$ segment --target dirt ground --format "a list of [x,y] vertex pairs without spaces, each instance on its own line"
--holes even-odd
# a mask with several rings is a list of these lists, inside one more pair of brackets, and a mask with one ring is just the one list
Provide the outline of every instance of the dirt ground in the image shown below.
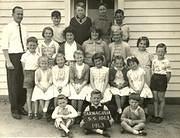
[[[10,112],[9,103],[1,102],[0,103],[0,137],[5,137],[3,138],[12,137],[53,137],[60,138],[60,131],[54,128],[53,122],[48,122],[45,120],[30,120],[25,116],[20,120],[16,120],[12,118]],[[147,123],[147,127],[146,130],[148,134],[146,137],[149,138],[180,138],[180,105],[167,105],[165,111],[165,120],[160,124]],[[143,136],[135,136],[127,133],[123,134],[120,133],[120,128],[119,124],[114,124],[112,128],[109,130],[109,134],[110,132],[112,138],[140,138]],[[83,134],[81,129],[78,125],[74,125],[72,128],[72,133],[73,131],[74,138],[103,138],[103,136],[97,135],[85,135]]]

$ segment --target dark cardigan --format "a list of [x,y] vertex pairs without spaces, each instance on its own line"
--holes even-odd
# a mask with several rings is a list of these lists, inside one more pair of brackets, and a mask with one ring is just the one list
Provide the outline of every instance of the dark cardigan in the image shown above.
[[[109,70],[109,82],[110,86],[116,87],[118,85],[114,82],[117,71],[114,67],[111,67]],[[122,72],[125,82],[124,86],[129,86],[129,84],[127,74],[128,69],[124,67],[122,71]]]
[[[61,44],[58,50],[58,54],[59,53],[65,54],[65,42]],[[77,50],[79,50],[83,51],[82,47],[81,46],[81,45],[76,42],[77,48]]]

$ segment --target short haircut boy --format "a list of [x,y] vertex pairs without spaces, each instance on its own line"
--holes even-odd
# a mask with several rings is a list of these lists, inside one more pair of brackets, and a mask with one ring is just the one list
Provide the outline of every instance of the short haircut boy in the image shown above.
[[27,45],[29,42],[33,42],[38,44],[38,39],[37,38],[32,36],[33,37],[29,37],[27,40]]
[[101,91],[100,91],[96,89],[91,92],[91,97],[94,95],[100,95],[102,98],[102,94]]
[[62,94],[60,94],[59,96],[58,94],[57,100],[67,100],[66,96]]
[[118,14],[122,14],[124,17],[124,11],[120,9],[117,9],[115,12],[115,16]]
[[78,8],[76,7],[80,7],[84,9],[86,8],[85,4],[82,2],[78,2],[75,7]]
[[61,12],[60,12],[56,10],[51,13],[51,17],[61,18]]
[[165,52],[167,52],[167,47],[164,43],[160,43],[156,46],[156,50],[159,48],[164,48]]
[[140,95],[135,93],[133,93],[129,96],[129,100],[135,100],[139,102],[140,100]]

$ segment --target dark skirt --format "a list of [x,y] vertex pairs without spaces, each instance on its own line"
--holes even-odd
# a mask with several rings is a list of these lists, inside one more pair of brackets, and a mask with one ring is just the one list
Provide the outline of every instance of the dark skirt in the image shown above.
[[167,76],[165,75],[157,74],[153,74],[151,78],[151,82],[150,87],[152,91],[156,91],[165,92],[167,88]]

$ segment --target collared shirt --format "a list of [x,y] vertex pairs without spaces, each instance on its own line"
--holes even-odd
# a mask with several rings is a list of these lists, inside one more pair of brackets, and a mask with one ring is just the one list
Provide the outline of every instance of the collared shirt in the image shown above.
[[54,58],[54,55],[58,52],[59,46],[59,44],[53,40],[48,44],[50,45],[47,45],[44,41],[38,45],[38,46],[37,50],[40,55],[46,55],[50,54],[53,55]]
[[87,18],[85,15],[81,18],[77,16],[75,16],[76,20],[81,24],[85,22]]
[[131,56],[132,55],[130,47],[128,43],[122,41],[120,44],[116,44],[115,42],[110,43],[109,45],[111,56],[111,61],[113,57],[116,56],[121,56],[125,59],[129,56]]
[[63,115],[67,117],[68,118],[74,118],[78,116],[77,111],[72,107],[74,106],[68,105],[67,104],[65,108],[62,108],[58,106],[56,107],[52,114],[52,119],[55,119],[60,118],[59,115]]
[[114,31],[118,29],[122,30],[123,36],[122,37],[123,41],[127,41],[126,42],[129,40],[130,34],[130,30],[128,25],[127,24],[123,24],[119,25],[116,23],[111,26],[111,31]]
[[65,28],[63,26],[59,25],[58,26],[52,25],[53,32],[54,36],[53,34],[53,40],[57,42],[60,42],[61,43],[65,41],[64,37],[63,36],[63,31]]
[[109,55],[109,48],[105,41],[101,40],[101,39],[96,41],[92,41],[90,38],[89,40],[85,41],[82,46],[83,52],[84,50],[85,60],[84,58],[85,64],[86,62],[89,66],[93,66],[94,65],[92,61],[92,56],[96,53],[102,53],[105,57],[106,61],[109,61],[110,56]]
[[168,59],[164,58],[163,60],[158,60],[158,58],[155,58],[152,62],[152,72],[158,74],[166,75],[168,73],[166,72],[171,72],[171,67]]
[[73,56],[75,51],[77,50],[77,46],[75,40],[71,45],[66,42],[65,45],[65,56],[66,60],[74,61],[72,60],[74,60],[74,56]]
[[[23,51],[20,37],[19,28],[18,23],[17,23],[14,21],[13,21],[6,26],[5,27],[2,34],[2,44],[1,42],[2,48],[3,50],[8,49],[8,53],[21,53],[25,52]],[[22,24],[21,27],[22,39],[25,50],[26,48],[26,40],[28,36],[25,28]]]
[[[91,106],[93,106],[95,108],[101,107],[102,105],[100,102],[97,106],[92,103],[91,102]],[[103,110],[109,110],[105,104],[103,107]],[[85,112],[88,111],[90,111],[90,109],[88,105],[85,110]]]
[[138,120],[144,120],[145,121],[146,120],[144,111],[139,105],[136,110],[132,110],[129,105],[128,107],[126,107],[123,111],[121,118],[121,119],[125,119]]
[[36,70],[38,67],[38,62],[39,54],[38,53],[34,53],[34,54],[29,52],[28,50],[27,52],[23,54],[21,58],[21,62],[25,64],[24,70]]

